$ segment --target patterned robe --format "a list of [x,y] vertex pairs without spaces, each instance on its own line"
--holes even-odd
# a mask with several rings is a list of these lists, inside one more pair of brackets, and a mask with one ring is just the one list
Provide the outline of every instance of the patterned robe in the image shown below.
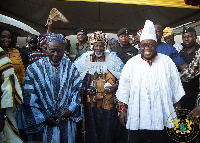
[[[105,56],[105,60],[103,61],[93,62],[92,57],[94,52],[92,51],[88,51],[81,56],[74,62],[76,66],[80,73],[82,79],[84,79],[83,83],[83,87],[85,90],[83,98],[84,111],[86,136],[86,142],[89,143],[115,143],[121,139],[125,131],[122,126],[119,122],[118,114],[115,106],[115,102],[113,100],[115,96],[114,94],[106,94],[104,98],[102,100],[95,102],[93,102],[93,96],[95,95],[88,95],[87,90],[96,75],[106,75],[106,79],[105,77],[107,83],[115,84],[116,79],[119,79],[121,71],[124,65],[120,58],[114,53],[112,52],[110,53],[104,52]],[[98,88],[98,85],[95,87]],[[125,139],[122,140],[125,141]],[[109,77],[110,74],[110,79]]]
[[[20,118],[22,122],[19,127],[24,129],[28,137],[28,141],[39,141],[57,143],[75,143],[75,123],[82,119],[80,101],[81,100],[80,95],[81,80],[78,72],[75,66],[68,60],[64,58],[61,60],[60,65],[56,68],[49,63],[49,58],[45,57],[37,61],[32,64],[27,68],[26,75],[24,83],[23,90],[24,103],[21,109],[21,113]],[[55,121],[59,122],[59,126],[50,127],[44,122],[53,114],[58,114],[59,116]],[[60,117],[60,115],[67,109],[68,109],[74,113],[66,120]]]
[[17,111],[16,106],[22,103],[22,92],[13,68],[11,60],[6,56],[2,48],[0,48],[0,71],[1,83],[0,109],[2,109],[6,108],[6,117],[4,130],[1,132],[0,133],[0,143],[4,142],[9,143],[21,143],[23,142],[19,135],[17,124]]
[[25,70],[24,65],[21,58],[20,53],[17,49],[13,48],[12,51],[13,52],[6,52],[6,54],[12,62],[16,76],[17,76],[20,86],[22,87],[24,80],[25,74]]

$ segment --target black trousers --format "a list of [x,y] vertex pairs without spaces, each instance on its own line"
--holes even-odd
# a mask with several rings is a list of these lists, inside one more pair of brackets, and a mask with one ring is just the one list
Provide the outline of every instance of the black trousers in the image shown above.
[[167,134],[166,130],[128,130],[128,138],[127,143],[175,143]]

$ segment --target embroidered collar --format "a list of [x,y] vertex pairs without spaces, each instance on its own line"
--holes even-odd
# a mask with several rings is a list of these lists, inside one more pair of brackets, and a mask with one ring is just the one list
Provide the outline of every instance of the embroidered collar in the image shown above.
[[99,58],[96,57],[95,54],[92,54],[90,57],[90,62],[104,62],[106,57],[106,55],[104,54],[102,54],[104,55]]
[[156,53],[155,57],[150,60],[145,59],[141,54],[141,58],[144,60],[151,66],[153,62],[158,55],[158,53]]

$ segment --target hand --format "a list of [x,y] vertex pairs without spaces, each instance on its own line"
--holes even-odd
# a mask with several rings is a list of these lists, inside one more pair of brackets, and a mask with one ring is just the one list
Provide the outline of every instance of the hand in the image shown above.
[[196,107],[188,114],[188,118],[191,119],[193,119],[195,122],[196,124],[197,119],[200,115],[200,105]]
[[66,109],[61,115],[61,117],[64,117],[66,119],[70,117],[72,113],[69,109]]
[[[84,94],[85,88],[83,86],[80,90],[80,92],[83,96]],[[69,53],[68,52],[68,54],[69,54]],[[66,53],[66,55],[67,55],[67,54]]]
[[196,107],[191,111],[197,115],[195,116],[200,116],[200,105]]
[[119,119],[122,125],[125,126],[127,121],[127,113],[125,112],[120,112],[119,117]]
[[181,106],[180,102],[178,102],[173,105],[175,109],[177,109],[181,108]]
[[96,93],[95,97],[94,95],[94,100],[97,101],[98,101],[104,98],[101,93]]
[[2,114],[0,114],[0,132],[3,131],[4,125],[5,127],[4,115]]
[[49,18],[48,18],[46,23],[45,26],[49,26],[48,27],[52,25],[53,21]]
[[59,124],[56,120],[58,116],[57,113],[56,115],[52,115],[46,120],[46,124],[49,126],[53,127],[54,126],[58,126]]
[[105,88],[106,92],[110,93],[115,92],[116,92],[116,91],[118,88],[118,84],[112,84],[112,86],[106,86]]

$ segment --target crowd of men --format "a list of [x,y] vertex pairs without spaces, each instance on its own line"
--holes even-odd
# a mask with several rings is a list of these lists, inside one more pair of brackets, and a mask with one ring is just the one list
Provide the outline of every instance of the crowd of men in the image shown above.
[[[12,33],[8,34],[0,33],[0,66],[1,82],[0,115],[0,143],[42,142],[57,143],[147,143],[170,143],[175,141],[167,135],[166,129],[172,127],[167,122],[169,115],[177,109],[186,109],[192,111],[198,116],[200,115],[200,96],[199,77],[200,73],[199,62],[200,46],[196,41],[197,37],[196,32],[192,27],[183,27],[182,38],[183,43],[179,44],[175,42],[174,37],[173,29],[169,27],[164,28],[160,25],[154,25],[152,21],[146,20],[144,27],[138,31],[136,37],[130,37],[130,31],[126,28],[120,29],[117,33],[118,39],[110,38],[106,34],[101,31],[96,31],[90,35],[87,34],[87,30],[83,28],[79,28],[75,32],[78,42],[67,48],[67,41],[63,34],[55,34],[51,32],[51,26],[53,22],[47,21],[48,28],[47,33],[38,36],[28,35],[27,40],[28,46],[19,49],[26,73],[22,86],[19,85],[11,60],[7,57],[5,45],[10,42],[12,45]],[[192,143],[200,142],[199,135],[190,141]],[[173,121],[176,116],[172,116]]]

